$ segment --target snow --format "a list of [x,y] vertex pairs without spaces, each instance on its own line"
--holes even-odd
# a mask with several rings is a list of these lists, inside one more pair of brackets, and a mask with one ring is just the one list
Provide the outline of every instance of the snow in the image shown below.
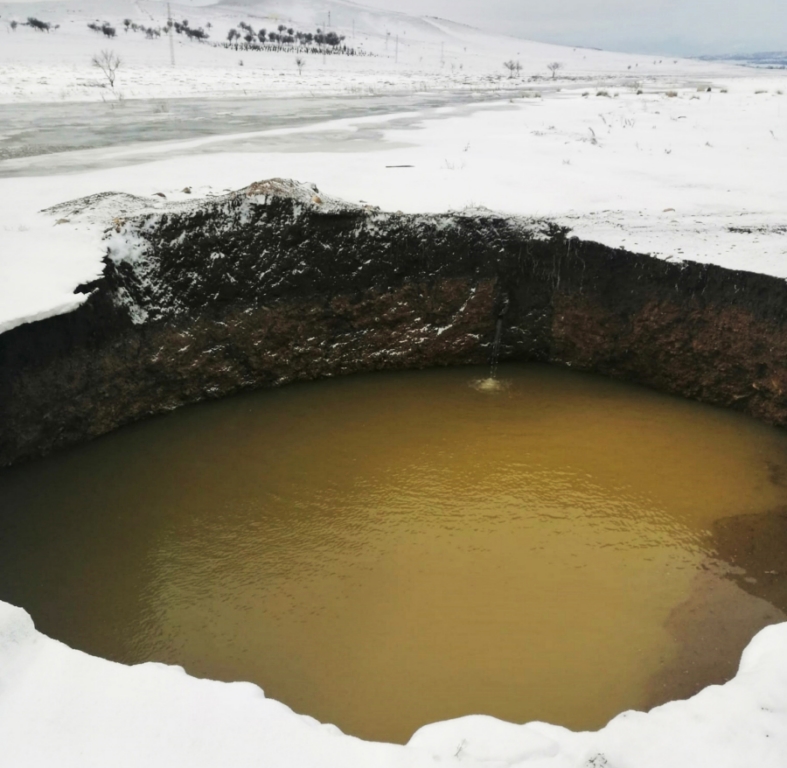
[[0,601],[0,764],[19,768],[103,768],[109,764],[117,768],[200,768],[262,766],[269,768],[366,768],[416,768],[439,765],[544,768],[697,768],[784,768],[787,758],[787,623],[762,629],[744,652],[737,676],[724,686],[711,686],[690,700],[668,703],[647,713],[623,712],[600,731],[577,733],[545,723],[511,724],[478,714],[420,728],[406,746],[367,742],[343,734],[335,727],[295,713],[249,683],[224,683],[193,678],[178,667],[149,663],[131,667],[89,656],[38,633],[27,612]]
[[[612,53],[544,44],[486,33],[450,21],[385,12],[338,0],[259,0],[203,6],[172,4],[173,19],[187,19],[192,28],[203,26],[210,35],[209,43],[190,42],[181,35],[174,35],[176,68],[171,67],[169,41],[165,35],[149,41],[141,32],[123,32],[123,19],[160,29],[167,21],[167,3],[124,0],[75,0],[67,2],[0,3],[0,103],[158,98],[236,94],[249,96],[333,94],[358,95],[436,91],[448,89],[478,92],[521,87],[521,79],[508,80],[502,61],[515,59],[522,64],[524,77],[549,77],[547,63],[560,61],[562,77],[639,81],[653,76],[705,78],[715,73],[734,71],[735,67],[722,63]],[[284,23],[312,33],[318,26],[326,30],[329,10],[331,14],[330,30],[345,36],[345,43],[372,55],[354,57],[305,54],[305,70],[299,75],[295,54],[232,51],[212,45],[226,40],[227,31],[242,21],[269,31]],[[115,94],[89,60],[103,48],[111,48],[123,59]],[[30,15],[61,27],[46,34],[21,25],[12,32],[10,21],[24,22]],[[117,30],[117,37],[109,40],[86,27],[87,21],[109,21]]]
[[[192,204],[275,176],[316,183],[322,195],[411,213],[489,211],[549,219],[568,226],[576,236],[674,261],[691,260],[787,278],[787,107],[787,74],[746,70],[723,64],[636,56],[551,46],[482,33],[453,23],[374,11],[343,0],[174,5],[172,14],[196,26],[210,23],[214,40],[243,18],[259,28],[285,19],[304,28],[321,24],[330,8],[333,28],[350,37],[373,57],[309,56],[301,76],[291,54],[241,53],[176,39],[176,68],[170,67],[168,42],[122,32],[110,44],[86,28],[86,20],[164,22],[166,4],[139,0],[67,0],[57,3],[0,4],[0,115],[13,108],[16,122],[0,123],[0,141],[25,142],[24,115],[34,126],[46,107],[56,139],[68,147],[71,119],[57,105],[95,101],[103,121],[77,151],[38,143],[0,163],[0,331],[76,308],[88,295],[74,290],[99,277],[113,218]],[[646,713],[623,713],[598,733],[575,733],[543,722],[517,726],[479,715],[422,727],[406,747],[362,742],[267,699],[255,685],[196,680],[177,668],[154,664],[128,667],[84,655],[38,633],[26,612],[0,602],[0,766],[31,766],[328,766],[515,765],[555,768],[702,768],[785,768],[787,759],[787,625],[770,626],[751,641],[734,681]],[[144,100],[186,97],[228,112],[226,126],[195,138],[163,109],[154,116],[169,125],[170,141],[142,141],[151,113]],[[398,95],[390,113],[305,122],[297,109],[329,94],[349,109],[371,94]],[[245,98],[261,110],[275,109],[284,95],[296,106],[271,129],[233,133],[233,99]],[[109,44],[123,57],[116,93],[106,87],[88,59]],[[110,234],[115,257],[145,262],[121,226]],[[13,33],[6,22],[30,15],[62,25],[49,35],[22,26]],[[509,57],[523,62],[524,78],[508,80],[500,64]],[[63,203],[109,191],[119,193],[80,207]],[[441,94],[441,107],[428,107],[412,94]],[[565,64],[553,81],[545,69],[551,60]]]
[[6,185],[2,185],[3,212],[0,216],[0,333],[16,326],[22,321],[27,322],[45,318],[75,309],[86,299],[87,294],[74,294],[76,287],[101,275],[102,263],[101,233],[97,228],[69,227],[57,224],[57,220],[38,212],[42,202],[52,204],[62,201],[63,189],[55,185],[47,190],[18,184],[11,193]]
[[481,207],[508,214],[547,218],[568,226],[577,237],[677,261],[690,260],[787,278],[787,218],[783,203],[787,191],[787,114],[787,77],[770,74],[712,80],[710,93],[695,86],[653,83],[643,88],[621,87],[601,88],[564,82],[562,88],[499,101],[345,119],[295,127],[164,142],[145,142],[0,160],[0,194],[5,202],[0,218],[0,330],[73,308],[86,297],[72,290],[99,275],[105,247],[100,234],[118,212],[88,221],[38,213],[41,209],[85,195],[110,190],[146,197],[152,210],[164,209],[168,204],[151,196],[164,193],[168,202],[197,199],[244,187],[256,180],[279,177],[311,182],[332,196],[379,206],[384,210],[418,213],[470,210]]

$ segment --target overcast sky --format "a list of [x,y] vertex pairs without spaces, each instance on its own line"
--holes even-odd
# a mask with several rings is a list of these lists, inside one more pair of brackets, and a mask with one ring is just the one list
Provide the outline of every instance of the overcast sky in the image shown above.
[[736,53],[787,50],[787,0],[357,0],[366,5],[422,15],[437,15],[492,30],[541,41],[633,52],[675,54]]

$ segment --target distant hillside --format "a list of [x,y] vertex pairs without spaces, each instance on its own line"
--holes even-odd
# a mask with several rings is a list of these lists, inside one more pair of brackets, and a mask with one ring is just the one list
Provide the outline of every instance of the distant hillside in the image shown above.
[[[667,57],[661,58],[547,44],[484,31],[448,20],[379,10],[346,0],[225,0],[207,5],[201,0],[180,0],[169,5],[161,0],[70,0],[0,3],[0,102],[170,98],[233,94],[304,96],[338,94],[357,96],[454,90],[469,92],[507,91],[518,88],[560,87],[567,84],[614,83],[637,90],[653,78],[667,78],[671,85],[687,77],[699,82],[733,66]],[[116,81],[109,81],[92,61],[98,54],[116,56],[121,62]]]
[[787,52],[784,51],[780,52],[763,52],[748,54],[728,54],[712,56],[708,55],[699,57],[698,58],[705,61],[723,61],[753,67],[769,69],[787,69]]

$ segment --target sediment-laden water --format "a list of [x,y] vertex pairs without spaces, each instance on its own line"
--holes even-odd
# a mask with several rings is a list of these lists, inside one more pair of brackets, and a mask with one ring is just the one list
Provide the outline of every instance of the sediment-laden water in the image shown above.
[[129,663],[151,660],[181,664],[193,675],[257,682],[266,694],[355,735],[401,742],[426,722],[480,712],[519,722],[538,718],[576,728],[597,728],[622,709],[647,707],[733,676],[741,650],[759,627],[787,619],[787,479],[787,434],[736,414],[591,376],[540,366],[500,366],[500,388],[477,386],[485,371],[469,368],[361,376],[289,386],[180,410],[38,462],[0,471],[0,599],[26,607],[42,631],[84,651]]

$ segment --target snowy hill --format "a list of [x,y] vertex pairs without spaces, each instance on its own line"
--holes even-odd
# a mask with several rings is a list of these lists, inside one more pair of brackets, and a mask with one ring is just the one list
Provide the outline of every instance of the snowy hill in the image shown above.
[[[64,0],[60,2],[0,3],[0,101],[50,101],[219,95],[231,93],[248,95],[405,92],[448,89],[511,89],[552,79],[548,64],[560,63],[554,82],[593,78],[623,78],[634,82],[648,77],[701,78],[733,68],[726,64],[630,55],[538,43],[489,33],[446,20],[381,11],[343,0],[235,0],[207,5],[200,1],[172,3],[172,18],[177,23],[171,44],[167,32],[167,3],[150,0]],[[328,44],[302,54],[287,45],[281,50],[245,50],[243,36],[251,34],[256,45],[261,31],[275,32],[280,25],[301,33],[332,32],[357,55],[325,56],[335,50]],[[117,88],[108,93],[100,73],[89,65],[93,54],[110,47],[122,59]],[[208,38],[201,43],[178,28],[185,21],[190,30],[202,29]],[[504,61],[518,61],[522,68],[511,79],[503,66]],[[26,24],[29,16],[50,25],[50,31],[40,31]],[[232,48],[225,47],[230,29],[240,33]],[[115,34],[109,38],[99,29],[105,21]],[[296,65],[296,57],[303,56],[302,72]],[[170,45],[174,51],[175,67],[171,62]]]

